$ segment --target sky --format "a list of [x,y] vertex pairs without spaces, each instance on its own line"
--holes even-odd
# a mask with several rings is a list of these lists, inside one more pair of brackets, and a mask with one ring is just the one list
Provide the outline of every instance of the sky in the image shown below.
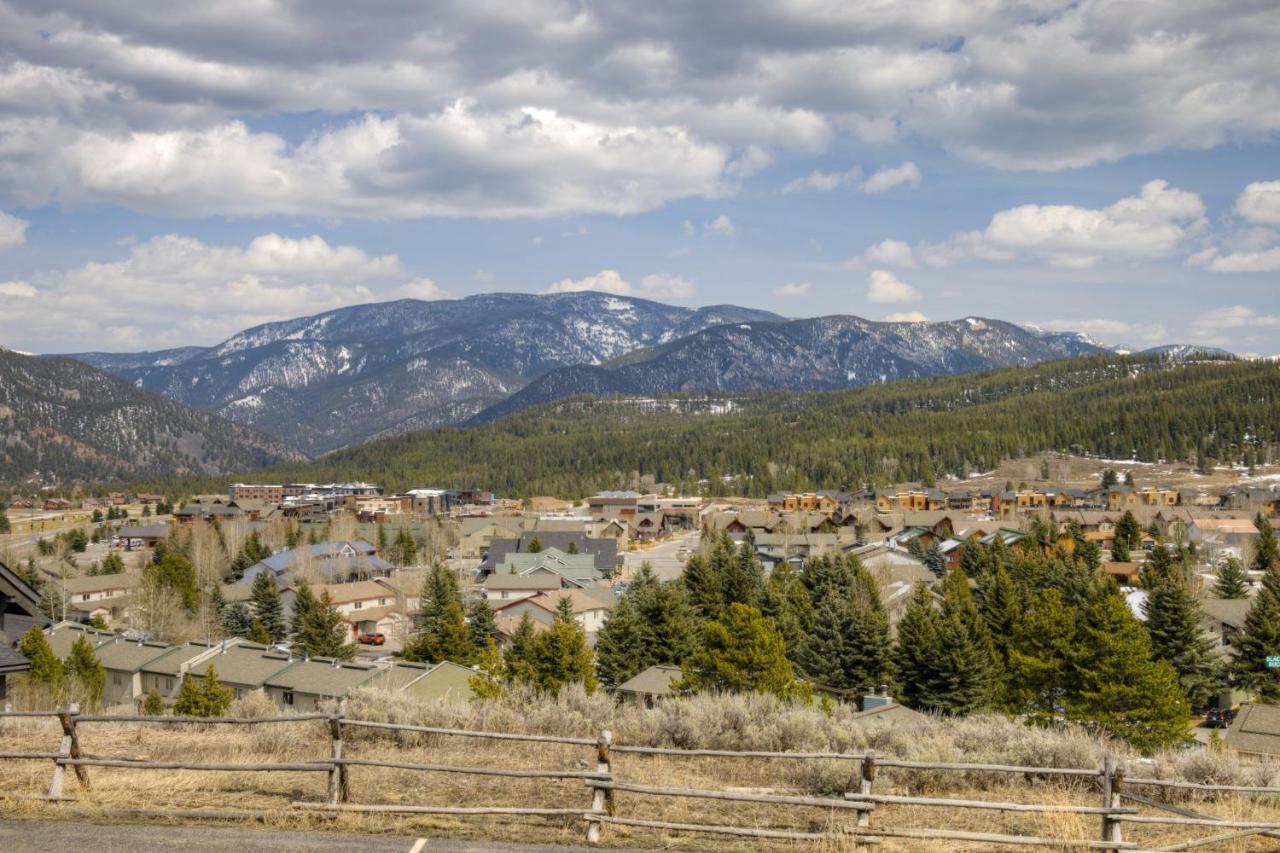
[[1273,0],[1054,2],[1047,0],[736,0],[732,2],[509,0],[408,1],[222,0],[180,4],[142,0],[0,0],[0,345],[28,352],[126,351],[212,344],[255,324],[373,300],[456,298],[487,291],[556,292],[594,288],[683,305],[742,304],[797,317],[840,313],[910,322],[984,316],[1086,333],[1110,345],[1207,344],[1251,354],[1280,354],[1280,18]]

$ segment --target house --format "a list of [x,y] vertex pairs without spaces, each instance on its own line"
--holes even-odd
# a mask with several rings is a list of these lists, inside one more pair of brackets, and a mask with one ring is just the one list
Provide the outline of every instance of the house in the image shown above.
[[673,693],[672,685],[682,677],[682,670],[677,666],[655,665],[649,667],[621,684],[617,687],[616,694],[623,701],[650,707],[657,701]]
[[50,623],[40,607],[40,594],[30,587],[23,578],[0,561],[0,645],[6,646],[11,642],[15,642],[33,626],[44,627]]
[[570,600],[575,618],[588,635],[595,635],[603,626],[616,601],[611,589],[571,589],[546,592],[509,602],[494,608],[495,616],[500,615],[519,620],[526,611],[537,622],[550,627],[556,615],[560,600],[566,597]]
[[1190,542],[1196,545],[1200,554],[1211,563],[1216,563],[1226,558],[1247,559],[1254,540],[1258,532],[1251,517],[1209,517],[1193,519],[1188,529],[1188,537]]
[[562,575],[545,573],[527,574],[496,573],[488,576],[481,584],[481,591],[489,602],[506,602],[531,597],[540,593],[549,593],[556,590],[574,588],[585,588],[590,582],[566,577]]
[[189,671],[189,677],[202,678],[211,665],[219,682],[234,691],[234,697],[238,699],[255,690],[264,689],[266,682],[295,663],[288,655],[277,652],[266,646],[238,639],[222,641],[218,646],[216,653],[201,661],[201,665]]
[[167,652],[145,663],[141,668],[141,694],[154,691],[167,698],[175,696],[186,673],[196,670],[203,670],[203,662],[212,657],[219,651],[220,643],[191,641],[184,644],[170,647]]
[[1204,597],[1200,602],[1201,624],[1207,634],[1216,639],[1221,646],[1230,646],[1234,637],[1243,632],[1246,619],[1253,604],[1252,598],[1234,599],[1224,599],[1213,597]]
[[378,555],[375,546],[363,540],[303,544],[293,549],[284,549],[247,568],[239,584],[250,584],[258,574],[270,570],[280,586],[285,586],[294,571],[309,569],[327,583],[342,583],[390,576],[396,568]]
[[1254,704],[1243,704],[1224,736],[1223,740],[1229,748],[1237,752],[1253,755],[1280,756],[1280,705]]
[[123,525],[116,532],[113,538],[112,545],[130,552],[136,548],[154,548],[157,543],[168,538],[172,529],[166,522],[146,525]]
[[132,703],[143,695],[143,684],[142,667],[168,653],[171,647],[164,643],[127,640],[117,634],[111,640],[95,646],[94,652],[106,671],[106,680],[102,700],[104,705]]
[[139,576],[134,572],[69,578],[62,582],[67,598],[67,613],[86,623],[99,615],[108,620],[121,620],[127,616],[130,599],[139,582]]
[[600,576],[609,578],[618,566],[617,540],[610,538],[590,538],[582,532],[540,530],[520,532],[515,538],[501,538],[492,540],[485,556],[477,570],[481,579],[492,573],[509,569],[512,555],[523,557],[530,555],[530,547],[541,546],[543,553],[555,551],[575,558],[588,558]]
[[1114,578],[1120,585],[1131,586],[1139,586],[1141,564],[1133,562],[1107,562],[1102,565],[1102,571],[1107,575]]
[[[358,634],[374,634],[381,633],[388,636],[407,619],[407,613],[400,608],[394,591],[386,586],[374,581],[357,581],[348,583],[315,586],[311,589],[317,600],[327,592],[336,611],[350,627],[348,640],[353,642]],[[280,594],[286,607],[292,612],[296,595],[295,587],[289,586]]]
[[838,493],[826,492],[807,492],[805,493],[785,493],[773,494],[768,497],[768,502],[773,509],[781,512],[812,511],[820,511],[828,514],[836,510],[843,503]]
[[615,518],[629,520],[636,514],[638,505],[641,495],[633,491],[603,491],[587,499],[588,513],[594,520],[605,520]]
[[474,697],[470,684],[471,678],[476,674],[473,670],[449,661],[443,661],[435,664],[397,662],[386,668],[384,672],[368,683],[368,687],[406,694],[420,701],[435,702],[468,702]]
[[[322,702],[342,698],[357,688],[366,686],[382,672],[382,668],[373,663],[348,662],[327,658],[316,658],[307,660],[296,661],[268,678],[264,683],[265,692],[277,705],[286,710],[302,713],[318,710]],[[279,659],[288,660],[282,654]]]
[[456,556],[463,558],[482,558],[486,556],[495,540],[517,540],[523,532],[521,520],[513,518],[479,517],[477,518],[463,518],[458,523],[458,544],[455,550]]
[[1131,486],[1123,485],[1117,485],[1107,489],[1104,494],[1106,508],[1112,512],[1135,508],[1141,503],[1138,494]]
[[169,652],[173,648],[167,644],[127,639],[121,635],[97,631],[74,622],[61,622],[47,629],[47,639],[55,656],[65,661],[77,640],[83,639],[90,644],[96,657],[103,665],[106,675],[102,701],[107,706],[132,702],[146,691],[142,670],[144,666]]

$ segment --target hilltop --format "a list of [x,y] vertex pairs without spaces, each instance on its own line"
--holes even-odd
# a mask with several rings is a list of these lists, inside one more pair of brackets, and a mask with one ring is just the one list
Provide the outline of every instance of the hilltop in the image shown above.
[[38,358],[0,349],[0,482],[8,484],[59,485],[75,482],[219,474],[303,458],[284,443],[253,429],[142,390],[124,380],[77,361],[64,358]]
[[902,381],[835,392],[787,392],[639,397],[572,398],[529,408],[510,417],[471,429],[447,428],[415,432],[343,450],[306,464],[279,466],[259,478],[322,482],[370,478],[393,490],[429,483],[447,485],[478,484],[512,496],[547,494],[576,497],[599,490],[666,481],[689,491],[760,496],[781,489],[839,488],[853,484],[917,480],[991,470],[1003,460],[1048,451],[1146,461],[1259,458],[1280,441],[1280,369],[1268,362],[1172,362],[1159,356],[1107,356],[1079,358],[977,374]]

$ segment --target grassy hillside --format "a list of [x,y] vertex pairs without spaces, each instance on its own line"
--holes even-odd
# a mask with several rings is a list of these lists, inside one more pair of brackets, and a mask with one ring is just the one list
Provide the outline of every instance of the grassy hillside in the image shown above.
[[[775,489],[833,488],[866,482],[879,483],[988,470],[1004,459],[1052,449],[1122,458],[1195,460],[1202,454],[1222,461],[1272,458],[1280,441],[1280,365],[1229,361],[1177,365],[1157,358],[1108,356],[1066,360],[1033,367],[902,382],[829,393],[804,394],[781,392],[710,397],[702,395],[645,400],[577,398],[533,408],[483,428],[422,431],[346,449],[309,463],[281,465],[249,476],[260,481],[370,479],[394,490],[418,486],[480,485],[514,497],[549,493],[573,498],[601,489],[627,486],[643,476],[692,488],[702,480],[707,491],[761,496]],[[167,485],[191,490],[218,485],[216,480]]]

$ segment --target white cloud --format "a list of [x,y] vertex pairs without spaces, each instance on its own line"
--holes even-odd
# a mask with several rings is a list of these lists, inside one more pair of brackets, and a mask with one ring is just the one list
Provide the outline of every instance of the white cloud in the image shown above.
[[1044,328],[1056,331],[1077,332],[1116,344],[1122,343],[1156,345],[1168,339],[1165,327],[1158,323],[1144,324],[1106,318],[1091,318],[1074,320],[1060,319],[1050,320],[1041,324]]
[[606,269],[595,274],[576,280],[565,278],[553,284],[543,292],[548,294],[578,292],[583,291],[597,291],[625,295],[632,293],[632,286],[616,270]]
[[639,292],[647,297],[655,299],[687,299],[693,297],[695,293],[695,284],[679,276],[666,273],[657,273],[644,276],[641,280]]
[[797,297],[805,295],[810,292],[812,285],[810,282],[789,282],[773,289],[772,293],[776,296],[783,297]]
[[1225,330],[1273,329],[1280,328],[1280,316],[1260,314],[1253,309],[1242,305],[1224,306],[1201,315],[1193,320],[1192,327],[1198,335],[1218,337]]
[[632,295],[655,299],[687,299],[695,295],[695,285],[682,277],[668,273],[654,273],[643,276],[638,287],[634,286],[613,269],[606,269],[578,280],[567,278],[553,284],[543,292],[549,294],[594,291],[623,295]]
[[427,301],[450,298],[450,294],[429,278],[418,278],[400,286],[395,292],[398,297],[423,300]]
[[14,281],[0,282],[0,295],[17,298],[28,298],[35,297],[38,292],[36,288],[28,282],[19,280]]
[[1237,198],[1235,209],[1240,216],[1251,222],[1267,225],[1280,225],[1280,181],[1256,182],[1248,184]]
[[1196,253],[1188,258],[1188,263],[1197,266],[1206,266],[1211,270],[1217,272],[1237,273],[1266,272],[1280,270],[1280,245],[1263,251],[1237,252],[1221,254],[1217,248],[1209,248]]
[[912,269],[918,266],[911,246],[903,241],[892,239],[886,239],[868,248],[864,253],[865,260],[869,263]]
[[829,192],[839,188],[855,186],[861,177],[861,168],[855,168],[844,172],[824,172],[816,169],[804,177],[793,180],[784,186],[783,193],[788,194],[805,191]]
[[885,322],[902,323],[919,323],[928,322],[928,317],[919,311],[912,311],[908,312],[898,312],[889,314],[884,318]]
[[727,237],[732,237],[736,232],[736,227],[732,220],[726,214],[721,214],[714,219],[704,224],[704,232],[714,236]]
[[995,213],[985,230],[954,235],[948,242],[924,247],[920,253],[929,265],[940,266],[967,259],[1005,261],[1027,256],[1040,259],[1053,266],[1076,269],[1093,267],[1101,259],[1119,260],[1167,256],[1179,249],[1185,239],[1204,224],[1205,206],[1197,194],[1171,187],[1165,180],[1153,180],[1144,185],[1139,196],[1125,197],[1104,208],[1095,209],[1069,205],[1024,205]]
[[869,275],[866,295],[868,300],[876,304],[920,301],[923,297],[920,292],[910,285],[898,279],[892,272],[885,270],[872,270]]
[[[151,348],[215,342],[257,324],[374,300],[405,273],[396,255],[372,256],[353,246],[329,244],[319,236],[295,238],[266,233],[242,247],[210,245],[190,237],[167,235],[129,246],[124,259],[89,263],[79,267],[36,274],[27,282],[9,282],[4,288],[7,295],[28,296],[35,290],[40,298],[11,303],[0,314],[0,339],[29,342],[28,348],[62,352],[97,348],[116,349]],[[413,292],[424,293],[420,282]]]
[[[25,232],[30,223],[0,210],[0,249],[21,245],[25,242]],[[0,151],[4,150],[0,146]]]
[[905,184],[912,186],[918,186],[921,181],[921,174],[917,166],[913,162],[907,161],[896,167],[883,167],[870,176],[862,186],[864,192],[874,194],[884,192],[894,187]]

